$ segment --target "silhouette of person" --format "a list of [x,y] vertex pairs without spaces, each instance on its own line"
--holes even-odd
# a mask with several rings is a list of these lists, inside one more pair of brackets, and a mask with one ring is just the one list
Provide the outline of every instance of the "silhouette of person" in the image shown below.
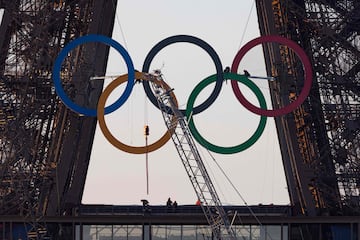
[[168,207],[172,205],[172,202],[170,197],[169,197],[166,203],[166,204]]

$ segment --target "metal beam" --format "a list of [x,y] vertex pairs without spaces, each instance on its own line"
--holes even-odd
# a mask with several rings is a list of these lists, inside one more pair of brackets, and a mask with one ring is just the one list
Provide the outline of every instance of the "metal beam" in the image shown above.
[[[345,135],[349,126],[349,120],[360,121],[356,108],[360,105],[358,92],[359,78],[358,64],[360,60],[360,42],[356,40],[360,31],[359,25],[354,25],[354,12],[360,5],[358,1],[295,0],[288,1],[282,0],[257,0],[260,30],[262,35],[271,34],[281,35],[291,39],[300,44],[307,53],[313,64],[313,85],[310,95],[303,105],[292,113],[275,119],[292,204],[301,208],[298,213],[312,216],[324,214],[336,215],[349,214],[356,214],[360,212],[359,184],[360,179],[354,176],[352,172],[359,172],[359,158],[356,153],[358,147],[345,148],[342,146],[358,146],[360,136],[356,128],[349,134]],[[279,76],[280,83],[270,83],[273,106],[278,108],[288,104],[292,97],[296,98],[302,87],[302,69],[297,67],[296,61],[291,62],[282,57],[276,45],[264,47],[264,52],[268,74],[276,72]],[[284,64],[292,69],[291,74],[278,67]],[[335,109],[331,113],[326,110],[329,105],[334,105]],[[288,91],[293,89],[293,95]]]

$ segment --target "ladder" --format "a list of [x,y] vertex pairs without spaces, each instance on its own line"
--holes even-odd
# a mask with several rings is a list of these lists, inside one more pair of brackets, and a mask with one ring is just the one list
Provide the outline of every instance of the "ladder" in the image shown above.
[[235,233],[231,227],[230,222],[218,196],[211,180],[209,176],[196,146],[188,126],[188,123],[185,116],[179,111],[176,101],[172,93],[173,89],[170,89],[167,84],[163,81],[161,72],[157,69],[154,75],[148,78],[154,91],[167,128],[172,133],[172,139],[182,162],[197,196],[201,203],[201,207],[208,223],[212,231],[214,239],[219,240],[229,239],[236,240]]

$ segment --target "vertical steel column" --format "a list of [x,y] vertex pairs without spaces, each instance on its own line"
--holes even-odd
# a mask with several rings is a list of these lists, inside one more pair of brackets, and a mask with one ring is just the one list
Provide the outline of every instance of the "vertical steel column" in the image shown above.
[[[297,214],[313,215],[331,214],[329,215],[360,214],[360,192],[359,188],[360,180],[360,149],[359,145],[360,137],[360,82],[360,43],[359,39],[360,25],[360,18],[358,13],[360,9],[360,2],[347,0],[341,1],[319,0],[256,0],[257,5],[260,30],[262,35],[274,34],[283,36],[293,40],[300,44],[312,60],[314,73],[312,90],[308,98],[303,105],[290,114],[275,119],[291,201]],[[292,101],[302,89],[303,79],[303,71],[296,58],[291,58],[291,52],[285,47],[274,44],[264,46],[264,52],[268,73],[278,80],[269,84],[274,108],[282,107]]]
[[[44,215],[69,215],[73,206],[80,205],[96,126],[96,117],[81,116],[65,107],[56,95],[52,81],[52,69],[55,58],[66,44],[78,37],[88,34],[112,35],[117,0],[53,0],[19,0],[9,1],[0,1],[0,6],[5,9],[2,23],[0,27],[0,215],[21,215],[33,219],[34,226],[39,223]],[[74,49],[63,62],[61,74],[65,91],[77,103],[90,108],[95,108],[102,89],[102,81],[90,82],[90,77],[105,74],[109,47],[96,43],[89,43]],[[36,226],[31,234],[35,235],[38,230]]]

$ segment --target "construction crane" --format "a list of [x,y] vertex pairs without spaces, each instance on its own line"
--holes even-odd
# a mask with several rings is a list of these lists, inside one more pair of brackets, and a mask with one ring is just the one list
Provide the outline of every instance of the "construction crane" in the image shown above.
[[[171,93],[174,89],[165,90],[169,88],[163,80],[162,75],[160,70],[155,70],[153,74],[146,75],[146,80],[150,81],[156,97],[166,125],[169,131],[173,132],[172,139],[184,166],[193,187],[200,202],[201,207],[212,231],[214,239],[228,239],[235,240],[236,238],[235,231],[231,228],[231,224],[223,207],[213,184],[206,169],[196,146],[190,131],[185,117],[179,110]],[[176,121],[173,120],[175,116]]]

